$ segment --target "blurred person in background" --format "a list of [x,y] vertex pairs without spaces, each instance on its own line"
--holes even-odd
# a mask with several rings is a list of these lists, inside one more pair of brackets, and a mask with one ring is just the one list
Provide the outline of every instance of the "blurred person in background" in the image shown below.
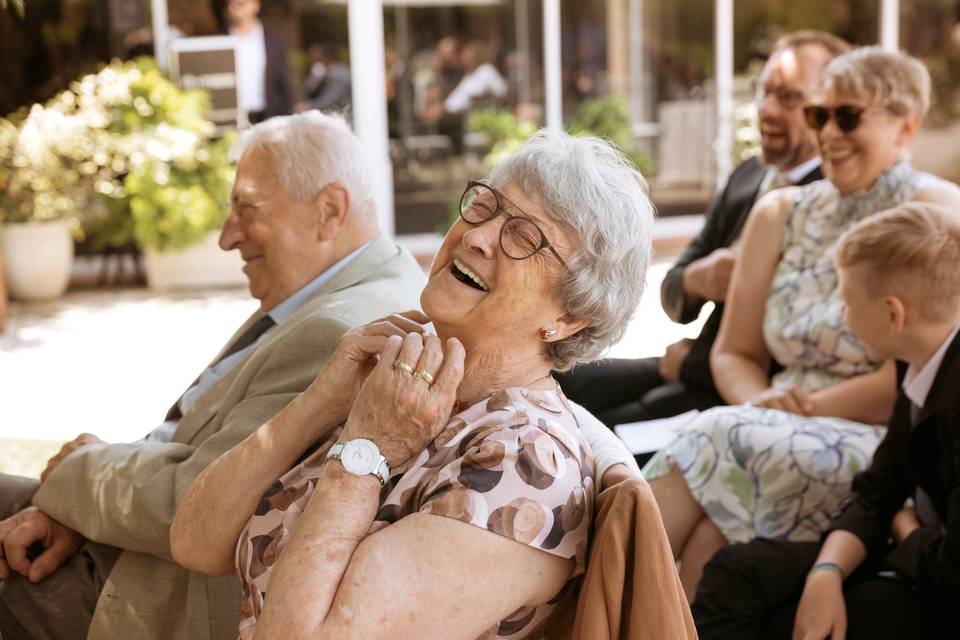
[[349,67],[337,59],[331,46],[319,43],[312,43],[308,49],[308,59],[310,64],[307,75],[302,84],[304,102],[297,104],[297,111],[312,109],[323,111],[343,111],[351,104],[351,83]]
[[489,48],[484,42],[474,40],[466,44],[461,51],[461,62],[465,73],[461,80],[444,100],[444,108],[447,113],[456,114],[462,113],[474,107],[477,103],[487,101],[501,102],[507,92],[507,83],[493,63]]
[[240,108],[245,112],[252,125],[274,116],[290,114],[294,107],[285,44],[281,37],[265,29],[258,17],[261,5],[259,0],[226,0],[226,16],[229,34],[237,38],[237,62]]
[[850,45],[834,36],[823,32],[805,31],[785,36],[778,41],[761,74],[756,95],[762,154],[744,162],[732,172],[723,190],[715,196],[706,215],[705,226],[666,275],[661,288],[662,306],[674,322],[689,323],[696,320],[707,301],[716,305],[696,339],[685,339],[668,346],[664,356],[640,359],[611,359],[583,366],[559,379],[569,396],[596,414],[607,426],[673,416],[692,409],[702,410],[726,403],[717,391],[708,359],[724,314],[724,302],[738,251],[730,246],[736,244],[751,208],[761,195],[777,187],[807,184],[823,177],[820,168],[821,161],[814,137],[803,119],[802,106],[818,85],[821,71],[833,57],[848,50]]

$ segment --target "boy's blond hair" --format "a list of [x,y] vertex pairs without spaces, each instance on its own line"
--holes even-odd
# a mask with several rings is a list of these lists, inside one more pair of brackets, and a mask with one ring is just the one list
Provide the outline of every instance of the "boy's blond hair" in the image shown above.
[[867,266],[866,292],[872,296],[895,295],[905,300],[924,319],[931,322],[953,322],[960,314],[960,216],[944,206],[929,203],[909,202],[861,221],[848,230],[838,242],[835,258],[837,269],[843,269],[862,264]]

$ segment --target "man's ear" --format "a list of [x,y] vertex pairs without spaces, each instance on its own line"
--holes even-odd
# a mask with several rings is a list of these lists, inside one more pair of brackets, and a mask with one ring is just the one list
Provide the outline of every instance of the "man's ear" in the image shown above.
[[900,333],[904,328],[906,322],[907,310],[906,306],[902,300],[897,296],[886,296],[884,301],[886,316],[888,327],[892,333]]
[[319,239],[323,241],[330,241],[336,237],[345,224],[350,208],[350,194],[341,184],[333,182],[329,184],[314,196],[313,203],[318,216],[318,223]]

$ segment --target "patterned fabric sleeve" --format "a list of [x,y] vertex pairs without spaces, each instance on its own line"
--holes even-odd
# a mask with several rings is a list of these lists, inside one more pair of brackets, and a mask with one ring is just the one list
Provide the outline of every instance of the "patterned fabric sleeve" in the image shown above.
[[577,560],[578,569],[582,566],[592,508],[592,475],[581,462],[586,455],[579,445],[576,452],[569,450],[570,439],[551,436],[552,428],[541,418],[536,424],[490,424],[471,433],[456,449],[457,458],[447,458],[431,482],[422,488],[418,511],[460,520],[552,554]]

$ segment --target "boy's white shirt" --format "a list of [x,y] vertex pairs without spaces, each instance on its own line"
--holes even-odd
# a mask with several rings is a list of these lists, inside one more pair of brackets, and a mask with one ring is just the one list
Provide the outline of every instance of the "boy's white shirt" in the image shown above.
[[957,325],[922,369],[918,371],[911,363],[907,370],[902,385],[905,395],[919,408],[923,408],[946,353],[960,329],[960,325]]

